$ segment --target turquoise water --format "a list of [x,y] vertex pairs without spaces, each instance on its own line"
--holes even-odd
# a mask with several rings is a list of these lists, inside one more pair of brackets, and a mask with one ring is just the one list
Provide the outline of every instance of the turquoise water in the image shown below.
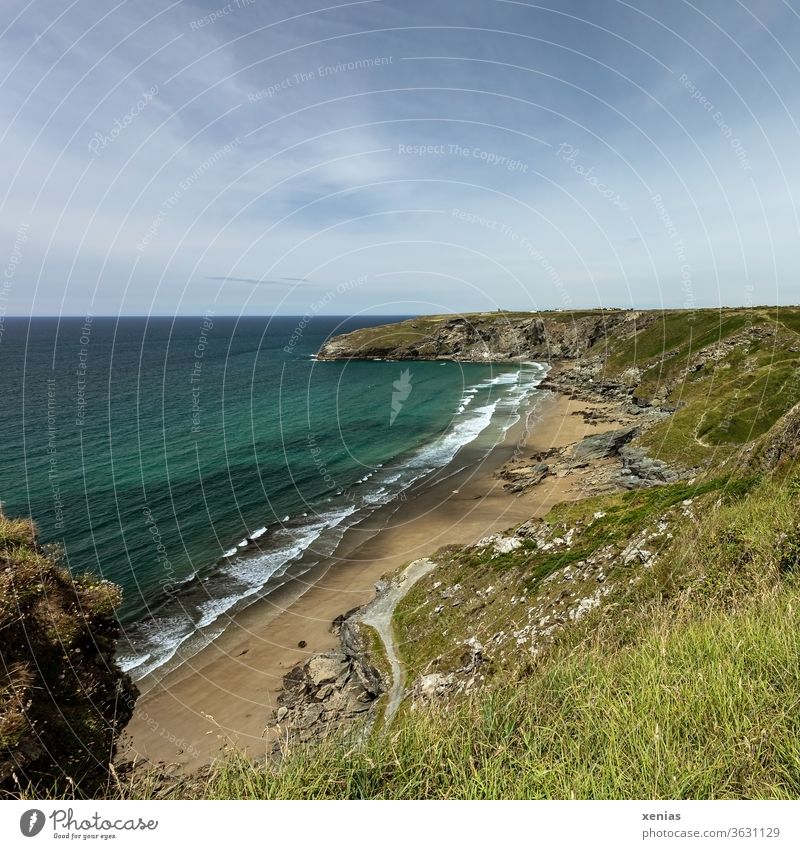
[[120,584],[124,590],[122,663],[139,676],[163,664],[199,628],[216,634],[232,612],[265,593],[302,554],[304,564],[331,553],[347,528],[450,459],[491,424],[500,431],[514,420],[519,402],[542,375],[542,368],[430,362],[316,362],[312,356],[329,335],[389,319],[230,318],[209,316],[192,318],[5,319],[0,342],[4,402],[0,410],[0,496],[9,515],[31,515],[38,523],[43,541],[59,543],[73,572],[92,571]]

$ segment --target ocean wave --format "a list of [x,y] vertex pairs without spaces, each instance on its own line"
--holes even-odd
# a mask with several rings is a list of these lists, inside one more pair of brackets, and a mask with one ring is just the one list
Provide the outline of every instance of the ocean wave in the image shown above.
[[[337,528],[357,510],[354,505],[319,515],[314,522],[289,530],[276,531],[286,537],[286,542],[273,550],[248,557],[238,547],[227,550],[226,556],[232,558],[215,574],[205,579],[192,596],[186,594],[172,604],[175,609],[165,610],[131,626],[125,636],[131,648],[117,655],[121,668],[140,678],[170,662],[181,647],[222,618],[233,614],[245,602],[261,592],[273,576],[280,575],[324,533]],[[217,636],[223,629],[216,629],[214,634],[205,633],[197,642],[197,650]],[[342,533],[329,540],[324,553],[331,553]],[[216,595],[215,590],[229,589],[234,585],[237,591]]]

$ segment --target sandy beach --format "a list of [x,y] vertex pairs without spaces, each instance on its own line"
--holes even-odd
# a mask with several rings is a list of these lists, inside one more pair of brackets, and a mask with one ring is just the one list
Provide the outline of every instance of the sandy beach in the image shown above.
[[571,482],[552,476],[522,495],[509,493],[495,473],[510,459],[570,444],[587,435],[611,428],[608,424],[588,424],[580,413],[588,404],[559,395],[536,393],[520,411],[520,419],[488,454],[477,445],[464,447],[449,465],[411,489],[406,500],[387,504],[361,523],[347,531],[333,558],[236,615],[221,636],[160,680],[146,678],[139,683],[142,693],[126,735],[122,756],[192,768],[212,760],[226,744],[243,748],[256,757],[268,748],[263,732],[275,707],[284,674],[313,654],[337,646],[330,624],[338,616],[372,599],[378,578],[447,544],[467,544],[532,517],[545,515],[555,503],[582,495]]

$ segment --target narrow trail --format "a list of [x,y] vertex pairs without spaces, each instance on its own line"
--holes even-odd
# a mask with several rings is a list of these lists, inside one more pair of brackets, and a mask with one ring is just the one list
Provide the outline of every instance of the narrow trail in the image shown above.
[[418,580],[430,572],[437,565],[427,557],[411,562],[392,582],[389,587],[379,594],[364,610],[358,617],[358,621],[375,629],[383,642],[385,652],[391,668],[392,681],[384,714],[384,726],[388,727],[397,711],[403,696],[405,681],[405,670],[399,658],[392,626],[392,618],[397,605],[405,596]]

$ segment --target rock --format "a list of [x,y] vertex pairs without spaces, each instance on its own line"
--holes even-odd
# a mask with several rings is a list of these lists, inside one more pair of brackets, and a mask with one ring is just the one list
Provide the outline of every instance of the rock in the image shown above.
[[[484,537],[480,539],[471,547],[480,549],[488,547],[489,545],[493,545],[500,535],[498,534],[491,534],[491,535]],[[441,586],[441,582],[437,582],[438,586]]]
[[517,537],[508,537],[502,536],[495,541],[493,550],[495,555],[500,555],[509,553],[523,546],[522,540]]
[[588,612],[599,606],[601,597],[599,592],[594,595],[581,599],[579,603],[568,611],[568,618],[573,621],[578,621],[584,617]]
[[465,642],[466,651],[462,654],[461,659],[462,667],[461,672],[465,672],[470,671],[483,661],[483,647],[479,640],[473,636]]
[[672,468],[662,461],[648,457],[642,448],[626,445],[620,449],[619,453],[623,463],[623,472],[642,481],[667,483],[678,480],[684,475],[679,471]]
[[297,721],[297,727],[301,729],[307,729],[318,722],[324,710],[323,706],[320,704],[311,704],[303,711]]
[[331,695],[334,689],[334,684],[325,684],[318,689],[315,695],[315,699],[319,701],[323,701]]
[[364,651],[358,627],[352,620],[345,620],[341,626],[339,636],[341,645],[344,652],[349,659],[357,656]]
[[[574,318],[568,322],[556,317],[538,317],[490,314],[472,316],[468,319],[459,316],[433,322],[422,319],[407,320],[396,325],[402,332],[397,334],[353,332],[332,338],[323,345],[317,356],[320,360],[357,358],[366,359],[459,359],[481,361],[507,361],[513,359],[575,359],[585,353],[593,344],[616,328],[637,329],[633,311],[603,311]],[[405,340],[398,345],[395,341],[398,337]]]
[[340,689],[336,689],[326,701],[326,709],[331,712],[340,712],[346,709],[348,704],[348,697],[347,693]]
[[366,656],[362,655],[358,659],[354,660],[354,670],[359,681],[368,695],[373,698],[385,692],[387,688],[387,682],[384,681],[378,669],[369,662]]
[[375,697],[385,692],[388,683],[383,680],[380,672],[373,663],[357,622],[353,620],[347,620],[340,630],[340,639],[344,652],[350,660],[353,671],[361,684],[371,697]]
[[538,462],[533,465],[508,465],[503,468],[500,473],[500,477],[508,481],[504,488],[511,492],[520,492],[538,484],[550,473],[550,466],[542,462]]
[[280,706],[277,711],[275,717],[276,721],[280,723],[280,722],[284,720],[288,714],[288,708],[285,706]]
[[307,644],[308,643],[304,640],[300,640],[298,643],[298,648],[302,648],[300,649],[306,648]]
[[284,687],[284,692],[304,688],[306,683],[306,676],[304,667],[301,665],[297,665],[290,670],[284,677],[283,681]]
[[644,549],[637,547],[630,547],[623,552],[623,561],[624,565],[632,565],[636,563],[645,563],[653,557],[653,553]]
[[620,376],[620,379],[623,384],[629,387],[634,388],[640,383],[642,375],[642,370],[636,367],[630,367],[623,372]]
[[414,695],[425,699],[429,699],[443,695],[452,685],[454,681],[454,677],[452,674],[432,673],[420,677],[417,681],[414,687]]
[[331,627],[331,633],[338,634],[343,624],[360,610],[360,606],[356,606],[345,613],[337,616],[333,621]]
[[524,538],[536,538],[546,532],[549,526],[541,518],[532,518],[519,525],[516,530],[517,535]]
[[477,655],[481,654],[483,647],[479,640],[473,636],[466,641],[467,648],[470,648],[473,653]]
[[442,599],[450,599],[460,591],[462,587],[460,583],[455,585],[442,591],[440,595]]
[[629,427],[592,435],[569,447],[565,453],[571,459],[577,461],[586,461],[605,458],[618,454],[621,447],[631,440],[639,431],[639,427]]
[[318,687],[324,684],[335,682],[342,671],[343,666],[345,662],[345,655],[337,652],[326,655],[318,655],[311,658],[306,667],[307,675],[312,684]]

